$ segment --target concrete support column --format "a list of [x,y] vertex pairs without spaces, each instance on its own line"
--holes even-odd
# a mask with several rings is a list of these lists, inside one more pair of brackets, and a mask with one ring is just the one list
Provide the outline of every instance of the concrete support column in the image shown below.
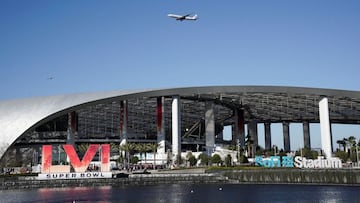
[[33,149],[33,161],[32,161],[34,166],[36,166],[40,163],[39,158],[40,153],[41,155],[41,147],[39,146],[34,146]]
[[251,155],[249,156],[253,157],[255,155],[257,146],[258,146],[258,135],[257,122],[255,121],[250,121],[248,124],[248,134],[250,137],[250,138],[253,142],[253,146],[251,150]]
[[164,104],[164,97],[158,97],[157,100],[157,140],[158,146],[157,153],[161,154],[165,154],[165,123]]
[[321,136],[322,150],[326,157],[327,158],[331,158],[332,156],[332,139],[330,122],[329,113],[328,100],[327,98],[323,98],[319,103],[320,124]]
[[234,113],[235,113],[235,121],[233,133],[232,140],[234,144],[238,144],[242,147],[246,146],[245,145],[245,140],[244,123],[244,111],[240,109],[236,109]]
[[304,144],[304,148],[306,148],[311,149],[310,136],[310,128],[309,123],[308,121],[304,121],[303,124],[303,132]]
[[120,141],[120,145],[123,145],[127,143],[127,136],[128,112],[128,104],[126,100],[122,101],[120,101],[120,121],[119,125]]
[[[67,138],[66,143],[75,146],[75,136],[77,129],[77,115],[75,111],[71,111],[73,112],[68,113],[68,121]],[[70,161],[68,155],[67,158],[67,162],[69,162]],[[57,147],[59,147],[58,150],[60,151],[60,145]],[[60,162],[60,158],[58,161]],[[60,154],[60,152],[58,153]]]
[[284,147],[284,151],[286,152],[290,152],[290,137],[289,122],[283,122],[283,131]]
[[19,147],[15,147],[15,158],[16,162],[15,162],[16,164],[21,163],[21,167],[22,166],[24,165],[23,160],[23,155],[21,151],[21,148]]
[[[216,133],[215,139],[218,140],[223,141],[224,140],[223,135],[223,131],[220,131],[220,133],[219,131],[217,135]],[[224,127],[224,126],[223,125],[223,127]]]
[[271,150],[271,123],[264,123],[265,133],[265,150]]
[[68,121],[67,138],[67,144],[71,144],[74,145],[75,143],[75,135],[77,131],[77,115],[75,111],[70,112],[72,113],[68,113]]
[[173,97],[172,106],[172,145],[173,163],[175,164],[178,157],[179,156],[181,156],[181,124],[180,105],[180,100],[179,96],[175,96]]
[[205,132],[206,142],[205,144],[206,146],[207,153],[210,157],[215,145],[215,123],[214,106],[213,102],[206,102],[205,107]]

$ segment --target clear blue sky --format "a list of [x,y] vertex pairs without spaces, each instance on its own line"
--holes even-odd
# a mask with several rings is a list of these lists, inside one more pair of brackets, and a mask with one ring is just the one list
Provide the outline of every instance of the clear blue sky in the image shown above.
[[[277,85],[360,90],[360,0],[238,0],[226,1],[204,0],[138,0],[130,1],[108,0],[104,1],[82,0],[64,0],[60,1],[38,0],[1,0],[0,5],[0,100],[38,96],[126,89],[179,87],[188,86],[221,85]],[[167,17],[167,13],[186,14],[198,14],[200,20],[179,22]],[[360,138],[360,128],[355,126],[355,130],[340,130],[338,137],[347,137],[351,135]],[[295,138],[291,140],[292,148],[297,147],[299,142]]]

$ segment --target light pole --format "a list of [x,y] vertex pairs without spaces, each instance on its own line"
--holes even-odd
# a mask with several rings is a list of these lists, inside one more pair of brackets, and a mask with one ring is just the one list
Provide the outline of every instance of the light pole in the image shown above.
[[58,165],[60,165],[61,153],[60,145],[58,145]]
[[273,145],[274,151],[274,156],[278,155],[277,154],[277,146],[275,145]]
[[238,138],[237,140],[236,143],[237,141],[237,146],[238,160],[239,166],[241,162],[241,146],[240,141]]
[[356,153],[357,163],[357,167],[359,167],[359,159],[358,150],[358,146],[360,142],[360,140],[356,143],[355,148],[356,146]]

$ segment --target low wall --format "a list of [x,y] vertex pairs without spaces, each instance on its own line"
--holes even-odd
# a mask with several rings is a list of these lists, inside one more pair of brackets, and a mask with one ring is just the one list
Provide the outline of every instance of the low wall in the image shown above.
[[87,187],[110,186],[116,187],[126,185],[145,185],[168,184],[200,184],[198,183],[209,184],[217,183],[226,184],[247,184],[245,183],[254,184],[258,183],[267,184],[331,184],[354,185],[360,186],[360,170],[352,169],[331,169],[326,170],[322,169],[311,170],[293,169],[261,169],[257,170],[218,171],[209,173],[187,173],[181,172],[176,173],[142,174],[132,174],[125,178],[91,179],[48,180],[37,180],[36,177],[0,177],[0,190],[13,189],[46,188],[71,187]]
[[188,183],[186,184],[209,183],[226,183],[228,178],[214,174],[137,174],[135,175],[130,175],[126,178],[118,178],[96,179],[76,179],[54,180],[37,180],[36,177],[14,177],[0,178],[0,190],[15,189],[43,188],[75,187],[87,187],[110,186],[114,186],[114,187],[126,185],[145,185],[168,184],[181,184]]
[[305,169],[264,169],[260,170],[246,170],[230,171],[226,171],[220,172],[231,180],[236,183],[270,183],[274,184],[278,183],[285,184],[295,183],[304,184],[335,184],[356,185],[360,185],[360,170],[352,169],[319,169],[313,170]]

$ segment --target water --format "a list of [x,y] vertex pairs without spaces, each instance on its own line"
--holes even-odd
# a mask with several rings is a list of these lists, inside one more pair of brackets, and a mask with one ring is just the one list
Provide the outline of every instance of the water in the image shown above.
[[333,203],[338,202],[360,202],[360,187],[352,186],[330,186],[308,185],[267,185],[243,184],[237,185],[227,184],[223,185],[209,184],[199,184],[193,185],[177,184],[171,185],[137,186],[110,187],[106,187],[91,188],[87,187],[69,188],[43,189],[23,190],[8,190],[0,191],[0,202],[133,202],[194,202],[199,203],[212,202],[216,203],[223,202],[319,202]]

